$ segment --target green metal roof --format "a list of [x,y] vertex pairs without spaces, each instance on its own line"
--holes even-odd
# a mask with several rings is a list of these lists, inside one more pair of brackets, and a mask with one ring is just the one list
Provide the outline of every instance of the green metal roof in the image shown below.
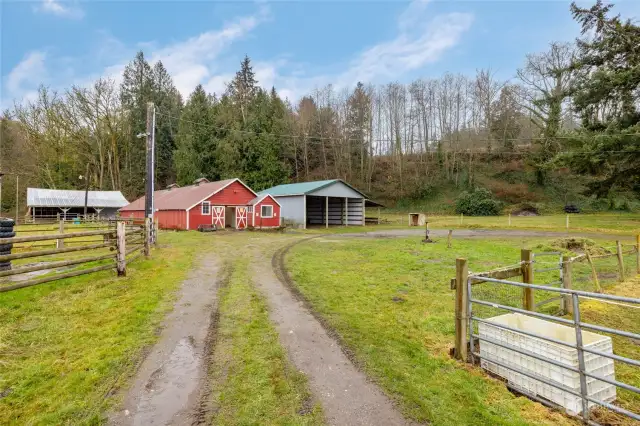
[[269,194],[274,196],[293,195],[300,195],[309,193],[339,181],[338,179],[331,179],[333,180],[328,180],[309,182],[305,182],[279,185],[259,192],[259,195]]

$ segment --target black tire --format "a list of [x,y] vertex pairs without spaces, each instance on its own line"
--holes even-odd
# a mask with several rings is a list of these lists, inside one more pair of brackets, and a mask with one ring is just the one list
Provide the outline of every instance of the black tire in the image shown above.
[[7,218],[0,218],[0,228],[13,228],[15,224],[15,222],[13,219]]
[[7,265],[0,265],[0,271],[4,271],[11,270],[11,265],[9,264]]
[[12,231],[10,232],[3,232],[1,229],[0,232],[0,238],[10,238],[15,237],[16,233]]
[[9,244],[0,244],[0,252],[4,252],[9,251],[13,248],[13,244],[11,243],[7,243]]
[[3,255],[7,255],[11,254],[11,251],[9,250],[5,250],[7,251],[0,251],[0,256]]

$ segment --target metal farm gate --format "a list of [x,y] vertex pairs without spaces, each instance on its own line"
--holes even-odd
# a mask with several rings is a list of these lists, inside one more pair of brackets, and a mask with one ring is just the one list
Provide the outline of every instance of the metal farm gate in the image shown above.
[[[458,259],[456,280],[451,280],[456,289],[456,357],[463,360],[480,361],[482,367],[507,380],[508,386],[543,404],[556,407],[564,406],[568,413],[582,418],[587,424],[598,425],[591,409],[599,406],[640,422],[640,414],[632,412],[615,403],[616,390],[640,394],[640,388],[617,380],[613,374],[614,360],[640,369],[640,361],[613,353],[612,339],[599,333],[640,342],[640,334],[586,322],[581,319],[581,301],[587,299],[606,303],[614,309],[630,308],[635,316],[640,308],[640,299],[564,288],[557,281],[542,285],[528,283],[526,268],[533,268],[534,256],[523,255],[523,260],[519,266],[523,271],[523,283],[503,278],[518,276],[518,266],[481,274],[468,273],[466,259]],[[479,291],[482,286],[505,286],[522,295],[523,307],[509,306],[509,302],[490,300]],[[565,316],[555,316],[534,311],[540,304],[532,304],[534,291],[555,295],[550,300],[561,301]],[[552,346],[568,356],[577,356],[576,366],[560,356],[554,356]],[[561,395],[564,401],[574,401],[575,405],[570,409],[554,400],[554,392]],[[538,273],[559,270],[562,279],[563,261],[560,257],[559,265],[552,268],[539,268]],[[540,332],[520,326],[520,322],[541,323]],[[593,336],[600,336],[609,346],[604,348],[591,343]],[[560,256],[559,252],[537,254],[536,256]],[[556,335],[547,330],[555,328],[564,330]],[[506,319],[520,321],[516,327]],[[476,287],[479,282],[487,283]]]

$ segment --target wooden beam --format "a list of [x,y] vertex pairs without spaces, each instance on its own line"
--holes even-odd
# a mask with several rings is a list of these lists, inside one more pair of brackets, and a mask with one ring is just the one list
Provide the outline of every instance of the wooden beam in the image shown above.
[[58,280],[92,273],[109,269],[113,269],[113,264],[104,265],[92,268],[79,270],[50,276],[27,281],[18,284],[0,287],[0,293],[15,290],[40,284],[54,281]]
[[115,257],[112,253],[106,255],[62,261],[54,262],[48,262],[43,264],[27,267],[18,268],[5,271],[0,271],[0,277],[16,275],[24,273],[53,269],[61,267],[70,266],[113,258]]
[[103,230],[101,231],[90,231],[61,234],[42,235],[34,236],[17,237],[9,238],[0,238],[0,244],[18,243],[27,242],[42,241],[73,238],[79,237],[92,236],[112,234],[115,232],[112,230]]
[[[486,282],[481,279],[484,277],[498,279],[506,279],[522,275],[522,268],[519,266],[513,268],[495,271],[491,271],[472,275],[472,279],[471,284],[476,285]],[[453,278],[450,283],[452,290],[455,290],[457,286],[457,279]]]
[[468,297],[466,284],[468,277],[468,264],[466,259],[459,257],[456,261],[456,281],[462,284],[456,287],[455,306],[455,348],[454,352],[455,358],[466,362],[467,356],[468,308]]
[[117,272],[117,276],[126,276],[126,223],[122,222],[118,222],[116,230],[117,252],[116,264]]
[[[534,280],[533,255],[532,251],[527,249],[521,249],[522,273],[522,279],[523,283],[533,284]],[[531,311],[535,310],[535,305],[534,300],[533,289],[529,288],[523,288],[523,309]]]
[[35,251],[19,253],[15,253],[7,255],[0,256],[0,262],[11,261],[11,260],[28,258],[44,256],[72,252],[88,250],[103,248],[113,246],[111,242],[97,244],[84,246],[72,247],[68,247],[60,249],[56,249]]
[[622,249],[622,245],[620,240],[616,240],[616,252],[618,264],[619,277],[619,281],[621,282],[625,280],[625,273],[623,256]]
[[329,227],[329,198],[327,195],[325,198],[325,225],[328,230]]
[[587,247],[585,245],[585,253],[586,257],[591,269],[592,276],[596,289],[597,292],[602,292],[596,270],[591,256]]
[[[572,260],[571,256],[566,255],[562,257],[562,288],[567,289],[572,289]],[[565,294],[562,297],[561,308],[563,313],[567,313],[573,315],[573,308],[572,299],[571,295]]]

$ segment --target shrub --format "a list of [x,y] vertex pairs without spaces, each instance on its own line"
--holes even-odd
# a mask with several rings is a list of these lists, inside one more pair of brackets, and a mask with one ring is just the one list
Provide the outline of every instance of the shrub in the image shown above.
[[459,195],[456,201],[456,212],[471,216],[484,216],[499,215],[501,208],[501,203],[493,198],[493,194],[488,190],[483,188],[477,188],[470,192],[465,191]]

